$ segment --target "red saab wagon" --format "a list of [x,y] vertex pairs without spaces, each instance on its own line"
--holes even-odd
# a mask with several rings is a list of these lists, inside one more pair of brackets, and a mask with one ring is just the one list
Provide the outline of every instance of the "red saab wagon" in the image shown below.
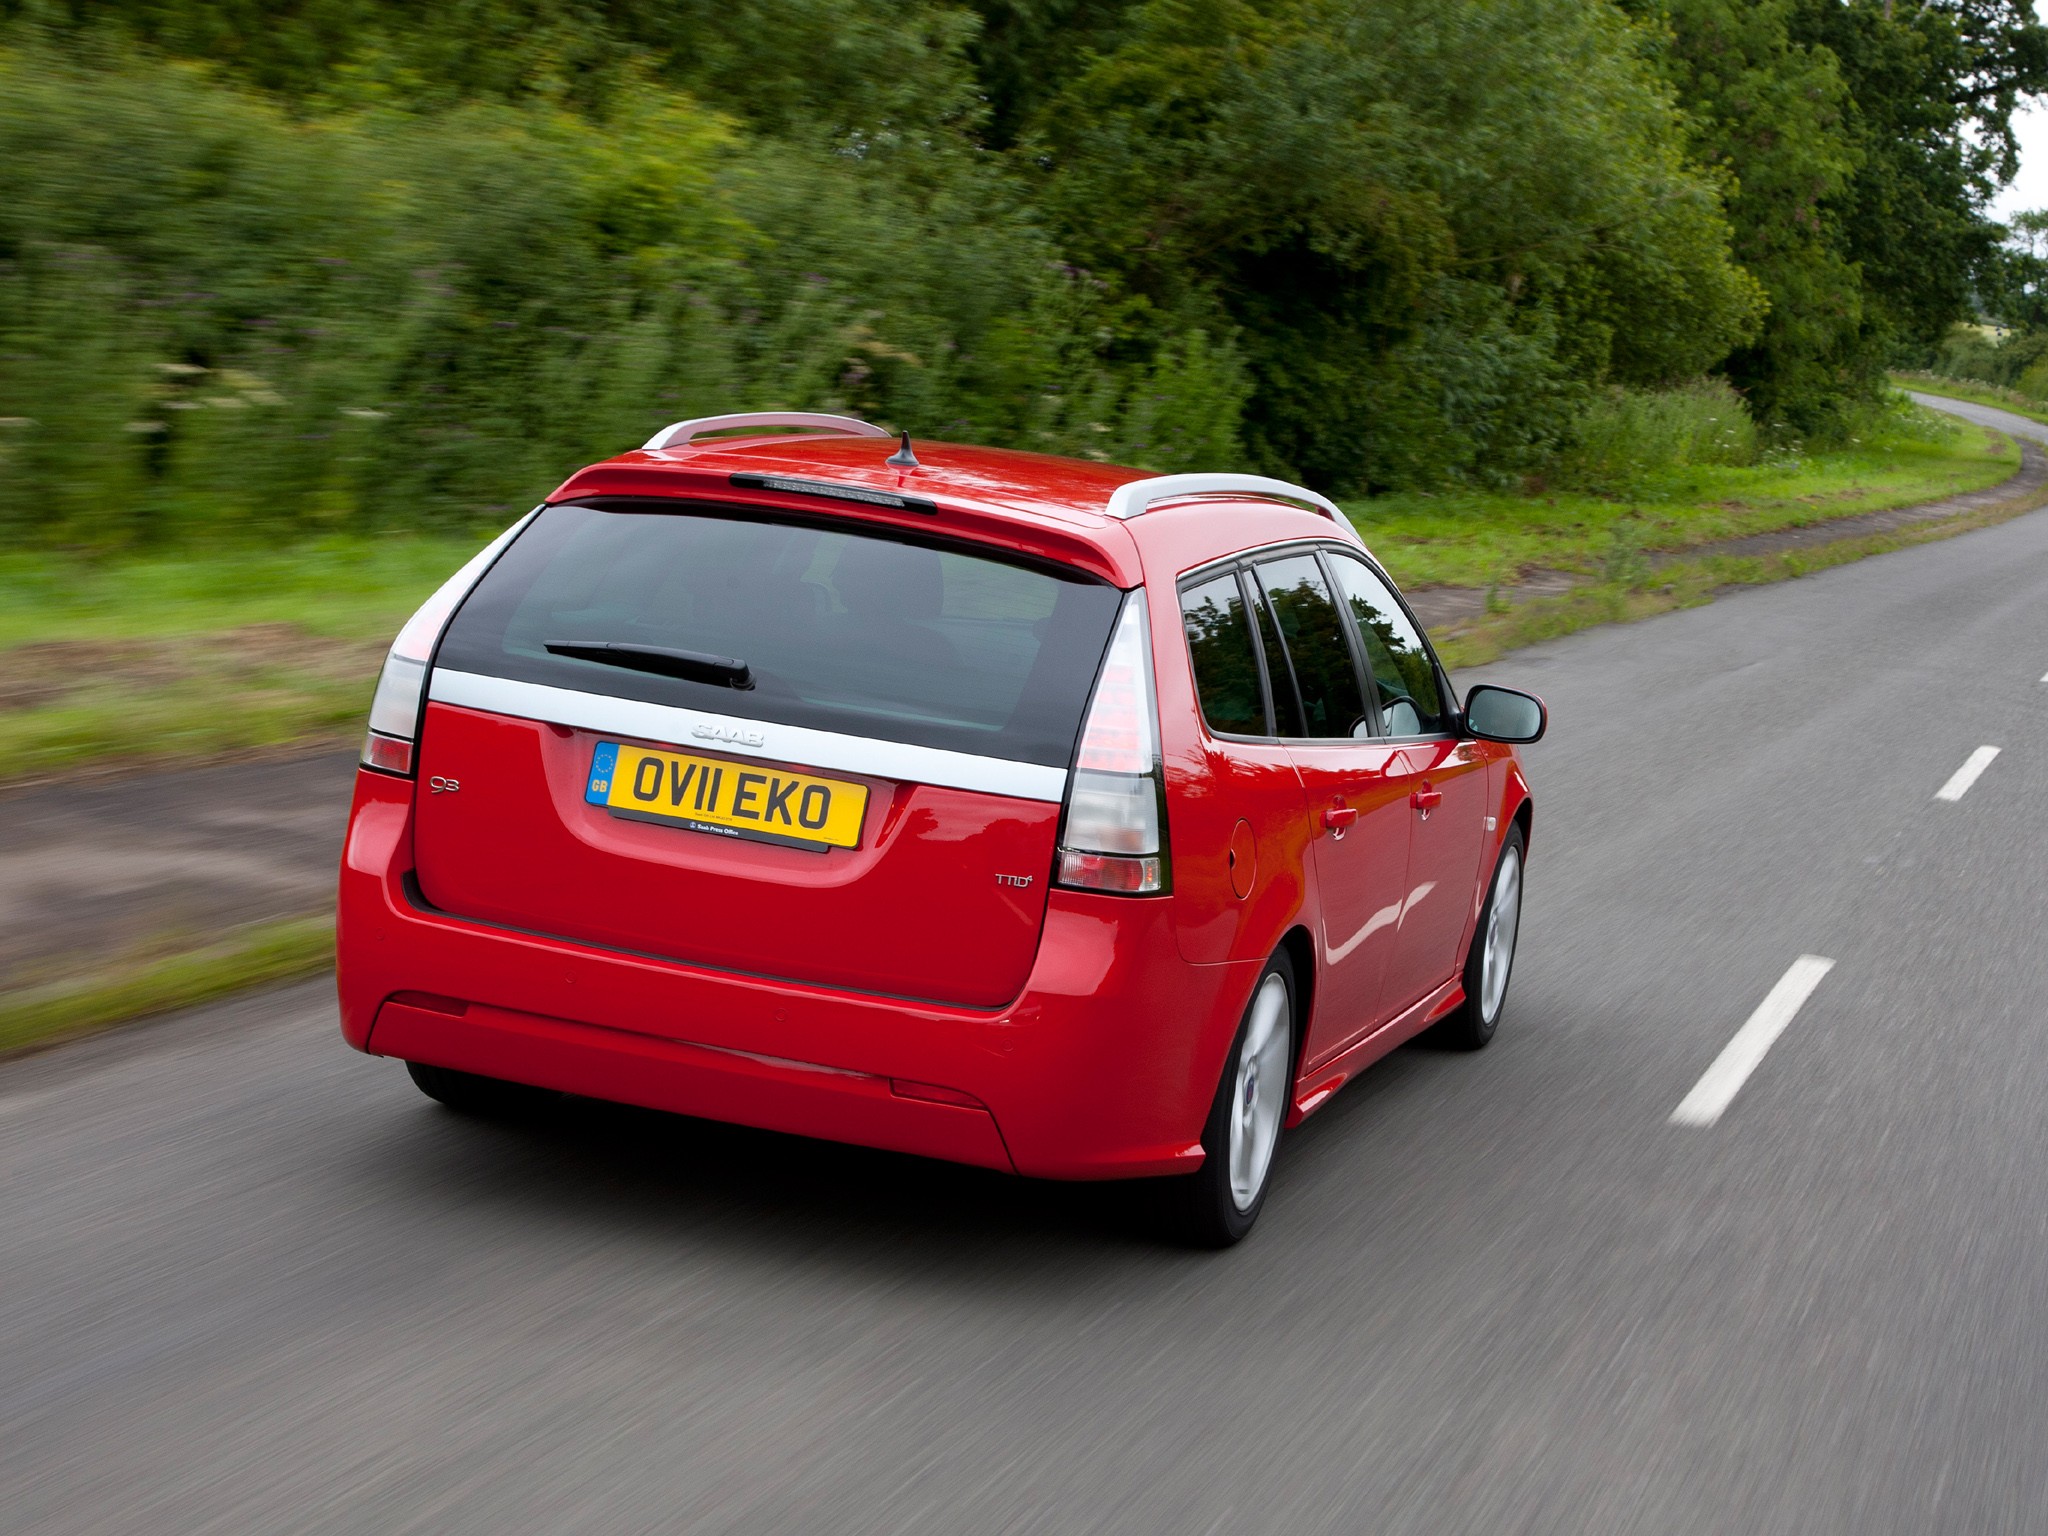
[[405,1060],[422,1090],[458,1108],[489,1109],[521,1084],[1059,1179],[1156,1177],[1189,1237],[1217,1244],[1241,1238],[1260,1210],[1278,1137],[1373,1060],[1424,1029],[1475,1048],[1495,1032],[1514,954],[1531,799],[1511,744],[1541,736],[1544,707],[1528,694],[1475,686],[1460,707],[1420,628],[1333,503],[1289,483],[1244,475],[1165,476],[1015,452],[904,442],[848,418],[777,412],[682,422],[626,455],[582,471],[451,578],[397,637],[375,695],[339,881],[338,960],[343,1033],[355,1048]]

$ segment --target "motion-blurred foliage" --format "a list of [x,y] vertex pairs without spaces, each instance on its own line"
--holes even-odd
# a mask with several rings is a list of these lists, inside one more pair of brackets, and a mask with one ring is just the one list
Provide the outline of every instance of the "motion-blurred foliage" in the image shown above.
[[627,81],[599,121],[543,102],[471,102],[422,115],[374,106],[300,117],[185,66],[116,55],[82,63],[39,49],[0,54],[0,516],[14,531],[91,544],[176,534],[193,523],[307,527],[474,521],[531,500],[577,463],[637,442],[665,420],[745,402],[817,405],[878,415],[922,430],[1177,461],[1227,457],[1244,385],[1231,346],[1193,331],[1163,342],[1150,366],[1112,375],[1092,355],[1096,294],[1062,270],[1001,179],[976,175],[969,152],[953,143],[856,159],[807,143],[752,138],[684,96]]
[[[1877,352],[1903,330],[1935,339],[1963,300],[1941,287],[1970,239],[1990,161],[1955,159],[1968,132],[2004,132],[2013,86],[2045,68],[2023,0],[1939,0],[1894,17],[1861,0],[845,0],[0,0],[0,537],[105,546],[190,533],[470,524],[525,504],[567,470],[686,414],[756,406],[842,408],[914,430],[1179,469],[1251,464],[1344,492],[1582,474],[1708,449],[1679,425],[1722,409],[1686,381],[1723,366],[1764,422],[1823,431],[1873,390]],[[1947,242],[1933,276],[1845,225],[1879,160],[1892,202]],[[1866,81],[1909,92],[1976,91],[1975,106],[1872,107]],[[1715,418],[1719,454],[1755,439]],[[1885,149],[1873,124],[1911,130],[1907,149]],[[1665,435],[1638,452],[1617,431]]]

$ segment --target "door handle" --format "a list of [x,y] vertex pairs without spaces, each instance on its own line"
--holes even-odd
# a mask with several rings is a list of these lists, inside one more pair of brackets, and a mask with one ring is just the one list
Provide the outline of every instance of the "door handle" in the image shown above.
[[1411,805],[1420,812],[1423,818],[1427,819],[1429,812],[1439,804],[1443,797],[1441,791],[1437,791],[1425,785],[1411,794]]
[[1337,804],[1325,808],[1322,814],[1323,825],[1332,831],[1336,837],[1341,838],[1344,830],[1354,824],[1358,816],[1357,809]]

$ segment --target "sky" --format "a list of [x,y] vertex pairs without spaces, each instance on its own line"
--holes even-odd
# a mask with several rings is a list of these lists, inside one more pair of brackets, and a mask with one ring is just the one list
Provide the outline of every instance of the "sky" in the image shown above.
[[2014,116],[2014,126],[2021,146],[2021,165],[2016,179],[1994,202],[1991,210],[1994,217],[2004,220],[2020,212],[2037,209],[2048,209],[2048,99],[2037,99],[2034,104],[2023,108]]

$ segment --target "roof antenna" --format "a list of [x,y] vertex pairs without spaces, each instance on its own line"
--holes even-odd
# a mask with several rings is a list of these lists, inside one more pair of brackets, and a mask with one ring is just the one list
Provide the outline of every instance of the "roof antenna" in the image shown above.
[[885,460],[888,465],[905,469],[914,469],[922,466],[912,450],[910,433],[905,429],[901,434],[900,448]]

